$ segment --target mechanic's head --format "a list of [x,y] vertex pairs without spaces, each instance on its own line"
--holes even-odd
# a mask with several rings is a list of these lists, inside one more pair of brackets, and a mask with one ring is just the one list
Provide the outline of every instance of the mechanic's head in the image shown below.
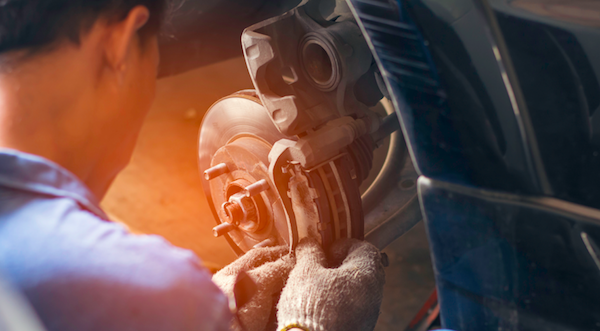
[[99,197],[103,196],[113,178],[128,162],[143,119],[153,100],[158,62],[157,36],[166,7],[166,0],[0,0],[0,147],[11,148],[43,156],[58,163],[80,177]]

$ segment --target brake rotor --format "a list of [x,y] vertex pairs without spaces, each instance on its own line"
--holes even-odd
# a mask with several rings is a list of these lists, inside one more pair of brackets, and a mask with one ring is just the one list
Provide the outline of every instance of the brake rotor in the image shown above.
[[296,139],[281,134],[272,121],[267,111],[253,91],[242,91],[217,101],[207,112],[201,125],[199,143],[199,167],[203,178],[203,188],[216,221],[215,235],[224,236],[238,255],[258,246],[285,245],[293,246],[304,236],[316,237],[325,247],[339,238],[352,237],[362,239],[364,226],[361,201],[358,187],[370,167],[370,159],[365,162],[356,161],[365,158],[355,152],[357,148],[351,145],[343,154],[312,169],[304,169],[291,163],[287,170],[290,177],[287,198],[292,199],[294,223],[289,224],[282,198],[269,177],[269,166],[268,155],[274,143],[281,139]]

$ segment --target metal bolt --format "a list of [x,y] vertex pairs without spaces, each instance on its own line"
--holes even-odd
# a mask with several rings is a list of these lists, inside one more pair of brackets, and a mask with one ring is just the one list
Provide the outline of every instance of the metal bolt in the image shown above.
[[253,246],[253,248],[269,247],[274,245],[275,243],[273,239],[269,238],[268,238]]
[[217,165],[208,169],[204,172],[204,176],[206,180],[211,180],[229,172],[229,170],[226,163],[221,163]]
[[213,233],[214,237],[219,237],[227,233],[236,228],[237,227],[232,224],[228,223],[223,223],[219,225],[214,227],[213,229]]
[[266,190],[270,187],[268,183],[265,179],[262,179],[246,187],[245,188],[246,193],[246,197],[251,197],[256,195]]

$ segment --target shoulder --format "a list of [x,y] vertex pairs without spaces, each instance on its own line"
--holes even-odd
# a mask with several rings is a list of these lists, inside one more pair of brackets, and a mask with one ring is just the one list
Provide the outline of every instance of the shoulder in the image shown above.
[[122,226],[108,222],[81,208],[69,199],[48,199],[28,206],[21,206],[10,215],[6,213],[0,214],[0,249],[0,266],[26,295],[44,322],[52,329],[70,330],[83,329],[134,329],[157,330],[182,329],[218,329],[229,320],[226,298],[211,281],[211,275],[201,265],[199,260],[192,252],[174,247],[159,236],[140,236],[128,234]]

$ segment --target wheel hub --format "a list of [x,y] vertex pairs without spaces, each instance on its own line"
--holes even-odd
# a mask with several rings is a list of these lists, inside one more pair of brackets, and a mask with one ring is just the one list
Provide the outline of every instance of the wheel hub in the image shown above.
[[221,225],[214,230],[218,236],[227,233],[232,240],[241,250],[246,251],[257,245],[262,246],[279,243],[286,244],[287,229],[280,229],[282,233],[278,231],[275,220],[285,216],[278,194],[270,188],[268,170],[268,155],[271,146],[260,138],[249,135],[241,135],[232,139],[229,143],[218,149],[212,159],[208,173],[215,167],[225,164],[227,169],[222,175],[210,180],[210,191],[214,208],[217,212]]

